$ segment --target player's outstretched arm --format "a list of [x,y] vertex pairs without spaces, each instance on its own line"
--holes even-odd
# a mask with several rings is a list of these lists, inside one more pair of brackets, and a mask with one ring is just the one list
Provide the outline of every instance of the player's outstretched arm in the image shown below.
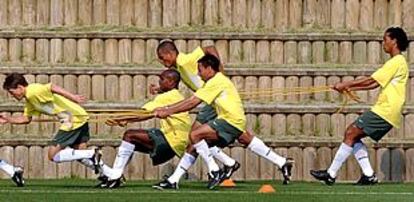
[[161,118],[165,118],[169,116],[170,115],[182,112],[188,111],[194,108],[202,102],[203,101],[194,95],[189,98],[177,103],[166,107],[158,108],[154,110],[155,116]]
[[348,91],[352,91],[369,90],[377,88],[379,85],[379,83],[371,77],[363,77],[361,78],[349,81],[340,82],[336,83],[333,87],[333,89],[338,91],[339,92]]
[[52,93],[55,93],[65,97],[72,101],[77,103],[80,104],[85,103],[87,99],[86,98],[86,97],[82,95],[74,94],[57,85],[53,84],[52,83],[51,88]]
[[20,116],[11,116],[4,113],[1,113],[0,116],[0,124],[4,124],[8,123],[15,124],[27,124],[31,122],[31,117],[27,117],[22,115]]

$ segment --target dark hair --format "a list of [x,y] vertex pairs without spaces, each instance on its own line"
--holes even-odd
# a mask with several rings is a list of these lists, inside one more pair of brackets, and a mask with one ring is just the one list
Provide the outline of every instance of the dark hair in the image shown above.
[[177,53],[178,53],[178,50],[176,46],[173,41],[168,40],[164,40],[162,41],[161,41],[157,48],[157,53],[160,53],[160,51],[171,51]]
[[386,33],[388,33],[390,38],[393,39],[397,39],[397,45],[400,51],[405,51],[407,48],[409,44],[406,33],[402,28],[398,27],[391,27],[386,30]]
[[202,57],[202,58],[198,60],[198,63],[200,63],[204,66],[206,67],[209,66],[214,70],[217,72],[221,69],[219,69],[220,64],[220,60],[215,56],[210,54],[207,54]]
[[169,79],[173,80],[175,83],[175,84],[174,88],[178,89],[181,78],[180,74],[177,70],[173,69],[168,69],[164,71],[161,74],[168,78]]
[[13,73],[9,75],[5,78],[5,80],[3,84],[3,89],[8,90],[12,89],[16,89],[18,86],[19,85],[24,86],[24,87],[28,86],[28,83],[25,78],[22,74],[14,73]]

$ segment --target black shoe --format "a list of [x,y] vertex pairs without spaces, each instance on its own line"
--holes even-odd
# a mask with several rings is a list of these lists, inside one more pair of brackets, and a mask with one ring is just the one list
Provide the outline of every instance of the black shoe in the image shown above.
[[99,174],[101,171],[102,170],[101,167],[100,163],[102,155],[101,151],[97,148],[96,147],[94,155],[91,158],[92,161],[94,166],[94,172],[95,174]]
[[107,186],[108,181],[108,177],[104,175],[101,175],[96,179],[100,182],[94,187],[99,188],[106,188]]
[[178,190],[179,188],[177,184],[178,183],[171,183],[166,179],[164,179],[164,180],[158,183],[153,185],[152,188],[160,190],[171,189]]
[[286,185],[290,183],[291,177],[291,172],[293,165],[294,162],[293,159],[289,158],[287,158],[285,164],[281,167],[280,171],[282,172],[283,178],[283,184]]
[[19,187],[23,187],[25,182],[24,181],[23,176],[23,172],[24,172],[23,168],[19,167],[16,167],[15,172],[11,179],[12,179],[13,182]]
[[221,169],[217,171],[213,171],[209,173],[208,172],[209,180],[207,187],[210,189],[214,189],[214,187],[215,187],[223,181],[223,176],[224,178],[223,171]]
[[236,163],[232,166],[226,166],[226,164],[223,168],[223,174],[222,181],[226,179],[229,179],[233,174],[235,172],[240,168],[240,163],[236,161],[234,162]]
[[104,186],[105,188],[114,189],[120,187],[122,183],[121,178],[117,178],[119,179],[109,180],[107,181],[106,186]]
[[373,175],[369,177],[363,174],[359,180],[357,181],[355,185],[373,185],[378,183],[378,179],[375,174],[375,172]]
[[318,180],[326,182],[324,183],[328,185],[333,185],[335,182],[335,178],[332,178],[328,172],[326,171],[328,170],[311,170],[310,173],[312,176]]

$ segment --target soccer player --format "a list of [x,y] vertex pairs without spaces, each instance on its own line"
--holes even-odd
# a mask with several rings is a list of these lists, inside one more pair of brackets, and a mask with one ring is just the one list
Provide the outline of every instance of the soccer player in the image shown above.
[[[186,54],[179,51],[173,42],[168,40],[163,40],[157,48],[157,54],[160,61],[166,68],[175,68],[180,74],[184,83],[190,89],[195,92],[204,85],[204,82],[199,75],[197,60],[208,54],[212,55],[219,59],[219,55],[214,46],[198,47],[190,53]],[[246,131],[238,138],[238,142],[244,145],[256,154],[270,161],[274,164],[278,166],[281,171],[284,178],[284,184],[288,183],[291,177],[292,159],[285,158],[278,155],[270,148],[264,144],[262,140]],[[218,147],[214,146],[209,148],[213,156],[218,160],[224,164],[224,172],[225,178],[229,178],[240,166],[240,164],[220,150]],[[196,160],[191,154],[182,158],[174,173],[165,182],[167,183],[159,183],[160,187],[165,184],[165,188],[172,187],[179,182],[180,178]],[[192,127],[194,129],[216,118],[217,114],[211,105],[205,104],[200,110]],[[220,62],[219,67],[221,73],[223,70],[223,66]],[[156,88],[152,88],[152,91],[156,91]]]
[[385,52],[389,54],[391,58],[380,68],[370,76],[366,76],[355,80],[336,83],[332,88],[340,92],[346,91],[369,90],[380,87],[381,89],[379,96],[376,103],[370,110],[365,112],[356,119],[354,123],[350,124],[346,129],[343,141],[338,150],[330,166],[327,170],[311,170],[310,173],[317,179],[323,181],[328,185],[334,184],[337,173],[341,166],[352,153],[358,162],[362,170],[362,176],[357,182],[358,185],[371,185],[379,182],[371,166],[368,156],[367,148],[361,139],[368,136],[377,142],[389,131],[394,127],[399,128],[401,120],[402,109],[405,101],[407,82],[409,71],[405,57],[400,53],[408,47],[407,35],[404,30],[398,27],[391,27],[386,30],[383,37],[383,48]]
[[49,160],[57,163],[77,160],[84,165],[94,170],[97,175],[99,172],[99,164],[101,155],[98,150],[87,150],[87,143],[90,138],[88,122],[89,117],[87,113],[79,104],[85,101],[85,97],[77,94],[73,94],[62,88],[52,83],[46,84],[33,83],[29,84],[22,74],[13,73],[7,76],[3,85],[4,89],[17,100],[25,99],[24,114],[19,116],[10,116],[6,114],[0,114],[0,123],[3,124],[9,123],[14,124],[27,124],[31,122],[33,116],[37,116],[41,114],[45,114],[59,118],[61,125],[58,132],[53,139],[48,151],[48,156]]
[[[129,129],[125,131],[111,172],[107,186],[109,188],[117,188],[121,183],[121,179],[123,171],[132,155],[134,151],[137,151],[149,154],[152,160],[154,166],[167,162],[175,156],[182,157],[188,142],[188,135],[191,129],[191,119],[188,112],[184,112],[175,114],[160,120],[160,129],[155,128],[147,129]],[[180,81],[180,74],[175,70],[169,69],[162,72],[159,77],[159,91],[156,97],[151,101],[142,106],[141,108],[152,112],[155,108],[167,106],[185,100],[178,90],[178,86]],[[135,122],[134,118],[119,124],[124,125],[128,122]]]

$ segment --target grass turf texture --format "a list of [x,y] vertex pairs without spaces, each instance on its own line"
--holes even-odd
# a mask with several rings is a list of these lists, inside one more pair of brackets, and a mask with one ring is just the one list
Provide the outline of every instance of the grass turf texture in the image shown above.
[[[210,201],[214,202],[221,201],[280,201],[284,200],[291,201],[332,201],[336,202],[345,201],[414,201],[414,183],[401,184],[385,183],[373,186],[355,186],[351,184],[344,184],[338,183],[333,186],[327,186],[317,182],[312,183],[302,182],[294,182],[288,186],[284,186],[278,181],[256,181],[236,182],[237,186],[234,188],[223,188],[219,187],[214,190],[207,190],[205,182],[183,181],[178,191],[161,191],[152,189],[151,186],[155,181],[129,181],[121,187],[113,190],[94,188],[96,182],[91,180],[69,179],[62,179],[58,180],[27,180],[25,187],[21,188],[15,187],[10,180],[0,180],[0,201],[57,201],[61,202],[66,201],[97,201],[101,202],[106,201],[181,201]],[[271,184],[275,189],[277,193],[263,194],[257,192],[262,184]]]

